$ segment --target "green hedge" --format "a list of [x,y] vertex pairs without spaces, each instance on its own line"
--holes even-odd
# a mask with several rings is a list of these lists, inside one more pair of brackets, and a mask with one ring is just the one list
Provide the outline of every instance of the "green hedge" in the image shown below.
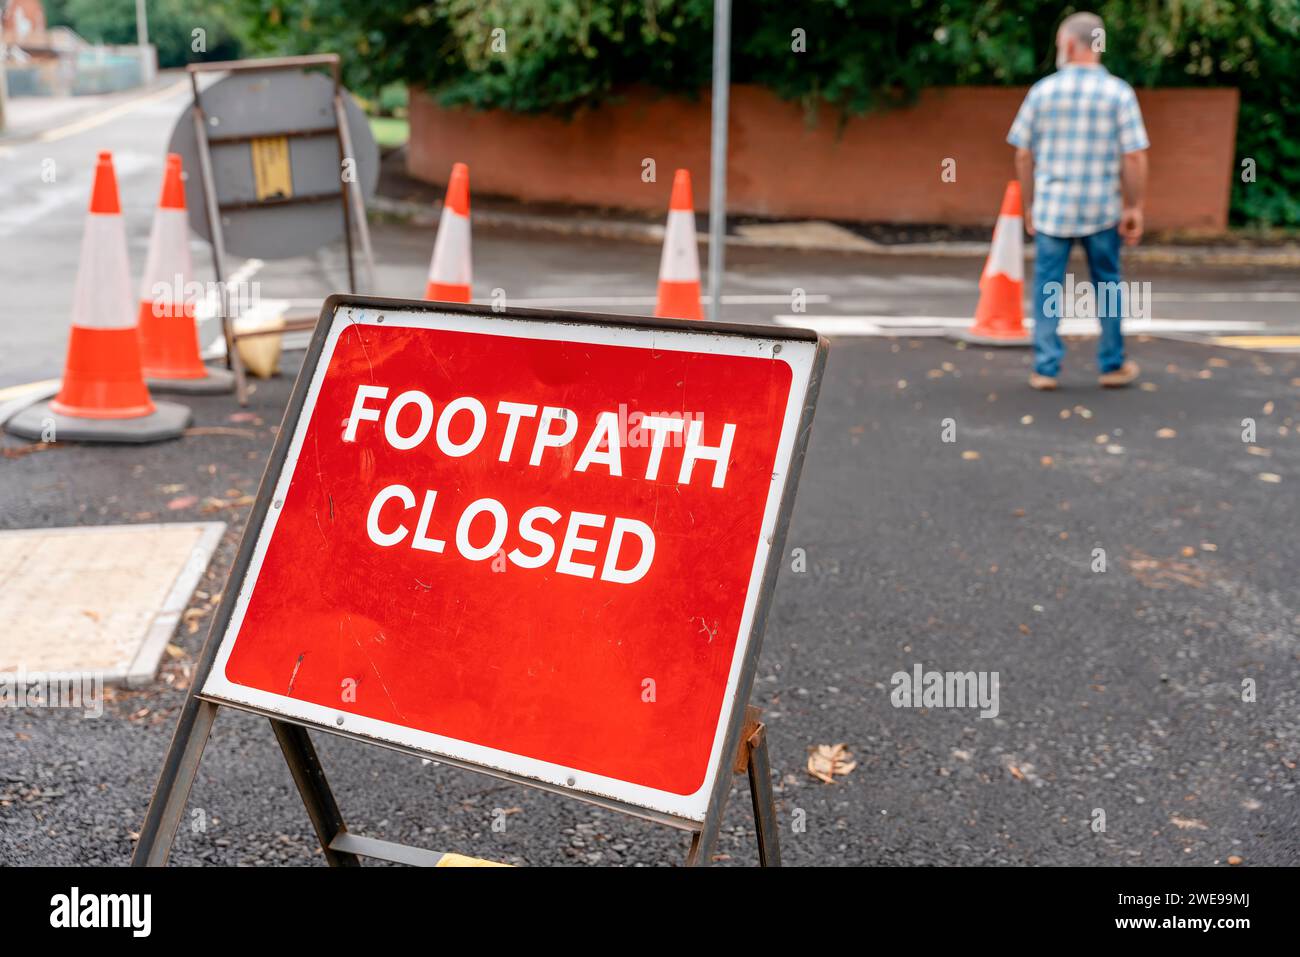
[[[711,64],[712,0],[381,0],[232,0],[243,16],[252,44],[265,52],[303,52],[329,48],[344,54],[349,85],[372,95],[387,82],[402,81],[431,89],[445,105],[568,113],[607,100],[627,84],[640,83],[691,96],[708,87]],[[733,16],[733,81],[765,85],[787,98],[812,106],[829,105],[850,115],[907,102],[924,86],[955,84],[1026,84],[1052,70],[1054,31],[1063,14],[1074,11],[1033,0],[820,0],[736,0]],[[1256,183],[1235,182],[1231,207],[1235,222],[1300,227],[1300,58],[1300,0],[1105,0],[1093,8],[1108,24],[1107,66],[1137,86],[1236,86],[1242,93],[1237,156],[1255,160]],[[800,30],[805,51],[794,51]]]

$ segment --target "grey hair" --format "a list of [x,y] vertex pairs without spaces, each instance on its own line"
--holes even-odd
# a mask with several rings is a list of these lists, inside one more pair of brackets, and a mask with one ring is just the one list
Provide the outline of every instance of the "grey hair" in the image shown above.
[[1061,23],[1060,32],[1089,49],[1099,50],[1094,42],[1099,35],[1103,40],[1102,49],[1104,49],[1104,39],[1105,31],[1102,19],[1095,14],[1088,12],[1079,12],[1069,16]]

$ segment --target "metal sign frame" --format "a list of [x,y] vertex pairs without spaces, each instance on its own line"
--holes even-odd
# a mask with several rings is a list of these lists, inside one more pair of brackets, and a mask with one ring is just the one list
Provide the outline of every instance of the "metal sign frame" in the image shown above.
[[808,443],[829,346],[827,340],[811,330],[755,324],[715,323],[531,309],[495,309],[489,306],[339,295],[327,297],[292,392],[220,604],[201,653],[132,859],[135,866],[160,866],[165,864],[218,709],[224,706],[268,716],[329,863],[335,866],[357,865],[359,855],[412,864],[435,864],[442,854],[349,833],[307,733],[307,727],[427,758],[427,752],[202,693],[236,608],[307,400],[339,307],[445,313],[529,321],[671,331],[812,343],[815,349],[793,436],[787,480],[780,496],[771,542],[759,581],[757,599],[730,712],[719,720],[725,730],[714,768],[712,788],[702,822],[585,792],[579,792],[467,761],[438,756],[438,761],[562,795],[693,833],[687,864],[705,863],[718,834],[732,778],[728,771],[748,771],[761,859],[764,864],[780,863],[765,732],[756,708],[748,707],[765,627],[782,561],[784,546]]
[[[234,73],[298,71],[319,67],[328,68],[333,85],[334,128],[263,132],[258,137],[297,137],[333,134],[337,142],[340,162],[355,158],[344,105],[340,74],[340,58],[336,53],[247,60],[191,63],[186,68],[190,77],[193,103],[192,115],[216,282],[224,288],[226,255],[222,224],[222,212],[334,200],[334,194],[278,198],[252,203],[222,204],[216,194],[211,145],[245,140],[249,137],[210,137],[198,79],[200,73]],[[342,218],[348,270],[348,290],[357,293],[352,231],[354,219],[372,284],[374,273],[373,253],[362,191],[358,183],[340,177],[341,186],[337,194]],[[235,329],[224,294],[218,304],[228,366],[234,374],[237,401],[247,407],[248,397],[245,370],[237,349],[238,339],[286,332],[311,330],[315,325],[316,319],[287,319],[282,329],[239,335]]]

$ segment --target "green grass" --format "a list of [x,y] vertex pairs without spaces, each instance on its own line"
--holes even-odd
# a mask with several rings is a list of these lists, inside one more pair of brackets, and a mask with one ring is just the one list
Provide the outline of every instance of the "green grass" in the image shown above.
[[369,121],[373,136],[381,149],[387,149],[399,147],[405,144],[409,137],[409,122],[405,119],[390,117],[370,117]]

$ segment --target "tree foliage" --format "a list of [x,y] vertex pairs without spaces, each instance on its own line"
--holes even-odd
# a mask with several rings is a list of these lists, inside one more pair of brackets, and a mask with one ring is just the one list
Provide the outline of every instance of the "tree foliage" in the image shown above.
[[[159,66],[165,68],[178,67],[197,60],[238,58],[241,50],[235,18],[221,3],[201,0],[150,0],[147,6],[149,40],[157,49]],[[91,43],[117,44],[133,44],[137,41],[135,0],[60,0],[56,3],[47,3],[47,20],[52,25],[67,25]],[[202,49],[196,50],[195,30],[202,30]]]
[[[244,15],[253,42],[265,52],[307,52],[331,47],[345,56],[348,83],[370,94],[394,80],[425,87],[445,104],[516,111],[569,113],[608,100],[633,83],[693,96],[708,87],[711,67],[713,0],[233,0]],[[810,107],[828,105],[851,115],[905,103],[925,86],[948,84],[1026,84],[1053,69],[1053,37],[1062,17],[1078,8],[1021,0],[741,0],[733,5],[733,82],[761,84]],[[1102,0],[1093,8],[1107,23],[1106,64],[1136,86],[1237,86],[1243,94],[1237,153],[1257,163],[1258,182],[1234,186],[1234,214],[1252,222],[1300,225],[1300,147],[1293,132],[1300,128],[1300,0]]]

